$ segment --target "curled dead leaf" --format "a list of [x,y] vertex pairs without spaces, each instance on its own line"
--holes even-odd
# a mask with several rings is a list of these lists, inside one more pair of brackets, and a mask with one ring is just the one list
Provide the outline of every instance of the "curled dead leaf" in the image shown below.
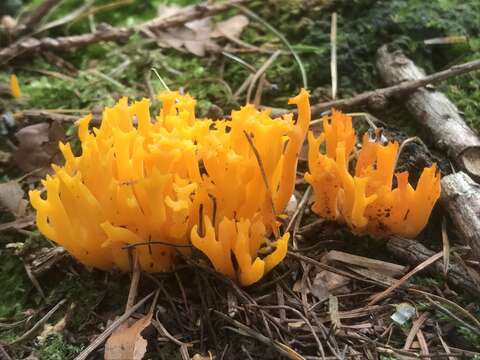
[[[180,51],[187,51],[197,56],[204,56],[208,52],[219,52],[220,46],[213,40],[221,38],[238,38],[249,22],[248,18],[243,15],[238,15],[223,21],[213,24],[210,17],[205,18],[188,22],[182,26],[169,29],[165,31],[156,31],[155,36],[158,46],[166,48],[173,48]],[[159,8],[159,16],[167,18],[176,14],[181,8],[174,6],[163,6]]]
[[346,277],[327,271],[321,270],[316,274],[311,287],[311,293],[317,298],[321,301],[325,300],[330,296],[334,294],[340,294],[347,293],[349,290],[348,286],[351,280]]
[[104,360],[121,360],[125,359],[134,360],[142,360],[146,352],[148,341],[141,336],[142,331],[150,325],[152,317],[150,313],[128,325],[121,326],[111,334],[105,345],[105,349]]
[[28,205],[28,201],[23,198],[25,194],[20,184],[16,181],[8,181],[10,182],[0,183],[0,206],[6,209],[18,218],[24,216]]
[[30,172],[35,170],[39,170],[35,175],[42,177],[49,171],[51,163],[59,163],[62,158],[61,154],[58,148],[59,141],[65,140],[65,135],[64,130],[60,124],[56,122],[48,123],[45,122],[27,126],[16,132],[15,136],[18,141],[18,148],[14,154],[13,160],[20,169],[26,172]]
[[248,18],[244,15],[236,15],[224,21],[218,22],[215,26],[215,28],[211,35],[212,38],[226,37],[229,38],[238,38],[249,23]]

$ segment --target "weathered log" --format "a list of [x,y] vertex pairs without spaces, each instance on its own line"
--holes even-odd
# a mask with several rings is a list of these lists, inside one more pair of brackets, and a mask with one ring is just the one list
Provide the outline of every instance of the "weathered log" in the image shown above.
[[468,175],[463,172],[460,172],[443,177],[441,181],[442,187],[442,191],[440,201],[442,205],[446,210],[453,224],[458,231],[460,240],[471,247],[474,255],[477,259],[480,259],[480,185],[473,181]]
[[[419,242],[417,241],[394,236],[389,239],[387,243],[387,248],[395,257],[415,266],[433,256],[435,252],[427,248]],[[433,275],[439,275],[445,278],[451,286],[465,291],[473,295],[478,296],[480,295],[480,289],[468,273],[466,269],[455,261],[455,259],[451,259],[449,269],[447,275],[444,274],[442,261],[437,261],[425,269],[425,271]]]
[[[427,85],[406,96],[402,97],[408,110],[423,127],[426,132],[426,139],[440,150],[444,151],[458,168],[464,171],[476,181],[480,181],[480,137],[466,125],[457,108],[444,94]],[[385,45],[377,53],[377,67],[382,78],[387,85],[392,85],[407,81],[422,79],[426,76],[424,70],[417,66],[402,53],[398,51],[390,53]]]

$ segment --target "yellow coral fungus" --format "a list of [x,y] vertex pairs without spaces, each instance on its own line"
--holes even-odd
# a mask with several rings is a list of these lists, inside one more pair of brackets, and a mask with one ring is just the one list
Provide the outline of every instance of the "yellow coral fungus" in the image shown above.
[[[323,118],[324,131],[317,139],[309,132],[309,172],[305,174],[305,180],[313,186],[315,200],[312,208],[320,216],[330,220],[345,221],[357,234],[366,232],[376,236],[382,236],[388,234],[397,234],[408,237],[415,237],[426,225],[432,209],[440,194],[440,176],[435,165],[424,169],[415,190],[408,182],[408,172],[396,174],[397,186],[393,188],[393,179],[398,151],[398,142],[392,142],[384,145],[364,134],[362,148],[359,152],[353,177],[349,171],[349,159],[352,154],[355,141],[355,133],[352,127],[352,118],[334,110],[332,116]],[[327,152],[323,155],[319,149],[323,143]]]
[[16,98],[20,98],[22,94],[21,95],[21,90],[17,76],[15,74],[11,74],[10,79],[10,87],[11,95]]
[[[271,119],[269,111],[258,111],[251,104],[232,112],[230,121],[215,121],[195,118],[195,100],[188,95],[181,95],[177,92],[165,92],[158,97],[164,105],[154,122],[150,118],[149,101],[145,99],[129,105],[126,98],[121,99],[115,106],[104,111],[100,126],[89,129],[92,116],[87,116],[78,121],[78,132],[81,143],[81,155],[75,156],[69,144],[59,144],[65,159],[64,166],[53,166],[54,174],[42,181],[47,193],[43,197],[38,189],[30,192],[31,203],[37,211],[37,225],[43,234],[63,247],[85,265],[102,269],[119,268],[126,271],[129,267],[126,245],[144,244],[135,247],[141,268],[146,271],[156,272],[172,269],[177,250],[189,255],[191,244],[207,256],[218,271],[246,286],[256,282],[281,261],[286,256],[289,234],[270,241],[270,235],[277,232],[276,213],[282,212],[292,193],[299,149],[304,140],[310,118],[310,110],[307,91],[303,91],[290,101],[299,107],[298,121],[294,123],[292,115]],[[259,166],[257,155],[260,159],[264,169]]]

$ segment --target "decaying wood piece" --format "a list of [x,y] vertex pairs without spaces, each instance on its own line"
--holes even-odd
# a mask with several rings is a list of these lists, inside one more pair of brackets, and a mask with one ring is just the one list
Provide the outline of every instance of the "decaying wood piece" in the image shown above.
[[[457,108],[444,94],[436,90],[431,86],[425,86],[418,89],[402,99],[410,113],[424,128],[427,133],[427,139],[440,150],[445,151],[453,162],[462,170],[466,172],[476,181],[480,181],[480,137],[466,125]],[[392,85],[407,81],[422,79],[426,77],[425,72],[417,66],[401,52],[390,53],[385,45],[378,50],[377,67],[382,78],[386,84]]]
[[[394,236],[389,239],[387,243],[387,249],[397,258],[407,262],[413,266],[415,266],[433,256],[435,252],[427,248],[419,242],[417,241]],[[453,286],[476,296],[480,296],[480,289],[467,272],[467,270],[453,259],[450,263],[449,271],[446,278],[447,282]],[[443,265],[441,261],[437,261],[424,270],[434,275],[445,276],[443,270]]]
[[448,213],[455,227],[459,233],[459,239],[471,247],[474,255],[478,259],[480,259],[480,185],[472,180],[468,175],[463,172],[460,172],[443,177],[441,181],[442,187],[442,191],[440,200],[442,205]]
[[168,17],[160,17],[146,22],[134,27],[113,27],[102,23],[95,32],[79,35],[52,38],[48,37],[38,39],[34,37],[25,37],[0,50],[0,65],[7,63],[18,56],[42,50],[60,50],[73,49],[90,44],[105,41],[112,41],[123,42],[128,40],[134,33],[145,31],[153,32],[181,25],[190,21],[207,17],[212,16],[227,10],[234,5],[241,4],[245,0],[232,0],[225,2],[212,4],[208,1],[204,3],[190,6]]
[[398,276],[402,274],[406,271],[406,266],[391,263],[375,259],[368,258],[339,251],[335,250],[332,250],[327,253],[326,258],[330,261],[336,261],[344,263],[351,265],[357,266],[371,270],[377,271],[386,275],[391,276]]
[[50,248],[45,248],[41,249],[33,254],[28,259],[32,258],[31,263],[29,260],[29,266],[33,276],[37,277],[42,275],[51,269],[55,265],[59,263],[60,261],[66,257],[66,253],[63,247],[52,247]]

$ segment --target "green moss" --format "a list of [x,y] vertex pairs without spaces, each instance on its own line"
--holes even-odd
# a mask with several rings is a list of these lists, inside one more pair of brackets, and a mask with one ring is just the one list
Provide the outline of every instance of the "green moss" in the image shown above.
[[0,287],[3,291],[0,291],[0,318],[10,317],[14,317],[26,309],[32,289],[32,286],[26,274],[22,263],[16,256],[5,250],[0,250]]
[[38,349],[37,354],[40,360],[65,360],[72,359],[82,351],[82,347],[70,344],[65,340],[63,335],[59,333],[53,333],[49,334],[43,343]]

